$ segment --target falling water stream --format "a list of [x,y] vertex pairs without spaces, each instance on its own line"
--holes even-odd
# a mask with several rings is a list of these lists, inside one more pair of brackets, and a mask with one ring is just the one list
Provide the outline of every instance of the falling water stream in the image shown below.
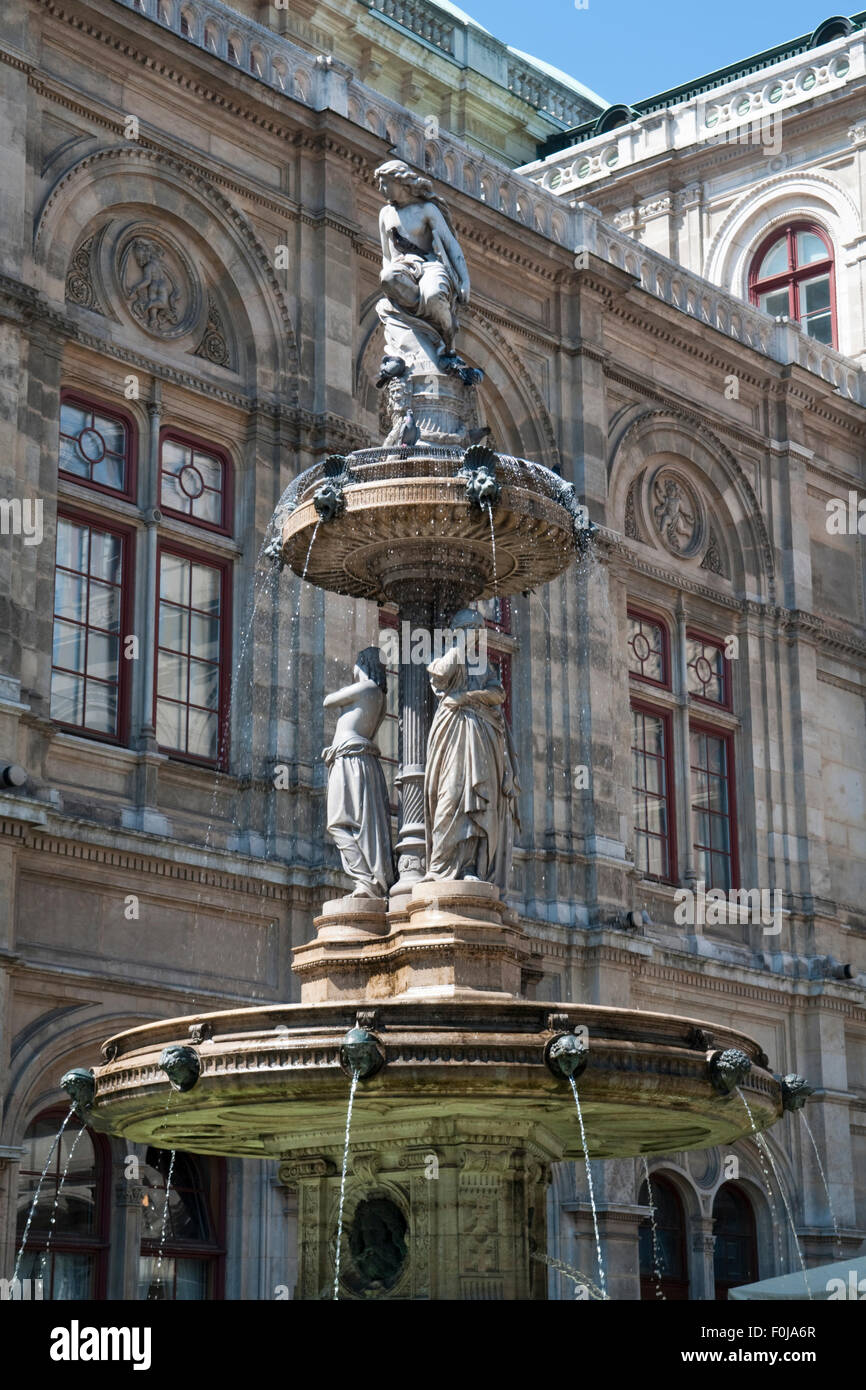
[[581,1271],[561,1260],[536,1251],[531,1257],[532,1260],[543,1263],[555,1271],[562,1274],[579,1288],[585,1287],[593,1298],[600,1300],[606,1297],[590,1277]]
[[170,1153],[169,1167],[166,1179],[165,1196],[162,1218],[160,1240],[153,1297],[154,1301],[159,1298],[161,1287],[161,1273],[167,1236],[170,1199],[176,1152],[173,1148]]
[[599,1232],[591,1169],[582,1114],[577,1087],[574,1077],[570,1075],[569,1080],[575,1101],[581,1134],[581,1138],[591,1206],[602,1299],[607,1299],[605,1276],[602,1252]]
[[49,1231],[45,1247],[40,1262],[39,1278],[43,1278],[48,1267],[48,1262],[52,1240],[56,1224],[59,1203],[76,1148],[81,1138],[86,1132],[86,1127],[82,1124],[77,1133],[71,1146],[56,1193],[49,1224]]
[[843,1256],[843,1252],[839,1228],[828,1183],[816,1141],[813,1132],[806,1116],[805,1111],[801,1109],[799,1113],[805,1126],[813,1147],[816,1160],[827,1198],[830,1213],[834,1229],[837,1256],[840,1260]]
[[499,595],[496,550],[496,545],[492,505],[489,501],[486,505],[489,520],[492,556],[493,578],[493,596],[496,600]]
[[659,1253],[659,1246],[655,1204],[653,1199],[653,1195],[647,1158],[643,1154],[642,1158],[650,1211],[652,1234],[653,1275],[656,1286],[656,1298],[667,1301],[662,1287],[661,1276],[661,1263]]
[[69,1121],[75,1112],[75,1108],[73,1104],[66,1115],[53,1141],[33,1197],[26,1222],[13,1273],[13,1281],[18,1278],[18,1272],[26,1245],[31,1225],[43,1183],[58,1144]]
[[[785,1269],[787,1262],[784,1255],[781,1227],[773,1194],[771,1180],[769,1171],[764,1160],[764,1152],[762,1146],[757,1144],[758,1157],[762,1172],[770,1206],[772,1223],[777,1239],[777,1245],[780,1268]],[[745,1107],[755,1135],[759,1134],[753,1115],[746,1099],[742,1092],[737,1088],[738,1093]]]
[[[737,1087],[737,1093],[743,1102],[753,1129],[759,1151],[763,1151],[772,1167],[793,1235],[798,1257],[803,1273],[809,1299],[813,1299],[812,1289],[808,1279],[807,1271],[798,1235],[786,1194],[773,1155],[762,1134],[757,1127],[750,1107],[746,1098],[741,1089]],[[765,1177],[769,1176],[764,1168]]]
[[360,1074],[359,1070],[353,1070],[348,1103],[339,1201],[333,1293],[333,1300],[339,1300],[339,1287],[341,1259],[344,1203],[349,1150],[352,1113],[355,1094]]

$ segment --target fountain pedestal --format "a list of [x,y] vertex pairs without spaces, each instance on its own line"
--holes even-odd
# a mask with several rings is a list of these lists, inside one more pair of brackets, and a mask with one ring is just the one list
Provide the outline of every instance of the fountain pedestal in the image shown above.
[[532,976],[529,941],[521,930],[517,914],[503,903],[495,885],[465,880],[416,882],[403,908],[385,913],[371,900],[346,898],[326,905],[316,921],[317,937],[294,950],[293,970],[300,976],[302,1003],[391,998],[462,999],[510,999],[526,997],[525,981]]
[[[350,1154],[341,1263],[340,1297],[469,1301],[545,1299],[547,1270],[532,1254],[545,1249],[546,1201],[550,1161],[562,1156],[560,1146],[537,1130],[516,1135],[505,1125],[445,1118],[431,1120],[400,1135],[362,1134],[359,1129]],[[294,1297],[309,1300],[332,1297],[341,1155],[339,1146],[287,1159],[279,1166],[280,1181],[297,1193],[300,1228],[298,1282]]]

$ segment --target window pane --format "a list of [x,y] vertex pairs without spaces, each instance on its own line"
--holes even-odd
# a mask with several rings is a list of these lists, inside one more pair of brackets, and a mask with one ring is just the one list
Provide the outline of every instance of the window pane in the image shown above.
[[120,583],[121,547],[120,538],[110,533],[95,531],[92,533],[91,552],[91,574],[100,579],[116,585]]
[[210,759],[215,759],[217,755],[217,741],[218,727],[216,714],[211,714],[191,707],[189,714],[188,752],[195,756]]
[[161,471],[160,494],[162,506],[180,513],[189,520],[221,525],[223,515],[224,465],[219,458],[199,449],[195,449],[167,438],[161,445]]
[[189,573],[190,565],[189,561],[169,553],[162,553],[160,567],[160,593],[161,597],[176,603],[186,604],[189,600]]
[[212,567],[199,565],[194,565],[192,571],[192,583],[191,604],[193,608],[200,609],[208,613],[219,614],[220,604],[220,573]]
[[762,259],[758,272],[758,278],[762,279],[784,273],[788,268],[788,246],[787,235],[783,235],[771,246]]
[[832,315],[829,311],[808,317],[804,321],[804,328],[808,336],[828,346],[832,346]]
[[56,563],[60,566],[82,572],[87,569],[87,561],[89,528],[59,516],[57,526],[57,540]]
[[159,645],[178,652],[187,652],[189,643],[189,611],[167,603],[161,603],[159,618]]
[[187,692],[187,660],[183,657],[160,652],[158,659],[158,691],[159,695],[175,700],[185,700]]
[[801,306],[806,314],[829,309],[830,305],[830,287],[829,276],[822,276],[811,280],[804,281],[800,287]]
[[74,439],[61,438],[60,442],[58,466],[63,471],[78,476],[89,478],[89,465],[81,453]]
[[52,676],[50,711],[52,718],[64,723],[82,724],[84,711],[84,680],[80,677],[63,675],[55,672]]
[[184,729],[185,707],[180,705],[171,704],[159,699],[157,705],[156,736],[159,744],[170,748],[183,751],[185,747]]
[[92,474],[92,481],[119,491],[123,490],[124,460],[112,454],[106,454],[102,459],[93,465]]
[[830,254],[827,247],[822,239],[813,233],[799,230],[796,234],[796,248],[797,266],[802,267],[817,261],[827,260]]
[[60,424],[61,434],[76,437],[88,424],[90,417],[89,413],[79,406],[66,401],[61,407]]
[[116,686],[95,681],[88,680],[86,686],[85,713],[85,724],[87,728],[102,732],[113,733],[116,725]]
[[96,632],[90,632],[87,648],[87,675],[102,680],[112,681],[116,678],[119,642],[118,637]]
[[94,417],[94,427],[102,437],[106,450],[116,454],[123,454],[125,449],[126,427],[122,422],[97,413]]
[[219,657],[219,633],[220,625],[218,619],[204,616],[193,611],[190,616],[191,620],[191,628],[190,647],[191,653],[201,658],[216,661]]
[[218,707],[219,685],[219,667],[193,660],[190,664],[190,678],[189,699],[192,704],[202,706],[208,709],[214,710]]
[[53,644],[53,665],[68,671],[83,672],[84,666],[85,638],[85,628],[57,620],[54,625]]
[[86,618],[86,581],[83,577],[58,570],[55,576],[55,613],[59,616],[79,622],[84,622]]
[[730,778],[727,740],[722,736],[692,731],[690,741],[692,772],[692,830],[698,876],[709,887],[730,888],[733,881],[733,828],[730,811]]
[[790,308],[789,291],[785,288],[765,294],[760,294],[758,300],[758,306],[765,312],[775,317],[780,316],[790,316],[791,312]]
[[117,632],[120,627],[120,589],[92,580],[89,587],[89,603],[88,607],[89,623],[93,626]]

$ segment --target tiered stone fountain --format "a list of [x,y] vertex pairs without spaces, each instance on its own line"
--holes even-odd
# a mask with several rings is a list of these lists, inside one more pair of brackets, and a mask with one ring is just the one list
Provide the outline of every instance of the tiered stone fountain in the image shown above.
[[[356,891],[324,905],[313,938],[294,952],[302,1002],[174,1019],[128,1030],[103,1045],[104,1064],[65,1082],[90,1122],[142,1143],[209,1154],[278,1159],[282,1179],[300,1190],[300,1298],[329,1296],[333,1278],[349,1078],[357,1072],[339,1296],[433,1299],[544,1298],[546,1194],[551,1163],[582,1156],[570,1076],[577,1081],[592,1158],[673,1152],[731,1142],[751,1129],[739,1086],[760,1129],[799,1101],[795,1079],[776,1079],[755,1042],[731,1029],[664,1015],[592,1006],[533,1002],[529,942],[505,892],[516,789],[499,806],[494,855],[488,820],[478,835],[476,860],[433,824],[430,808],[463,795],[459,760],[434,775],[426,766],[431,717],[431,685],[425,666],[401,663],[400,830],[393,858],[378,829],[377,869],[370,846],[375,754],[364,737],[362,755],[338,771],[337,802],[354,776],[360,779],[362,811],[335,836]],[[275,558],[331,592],[396,603],[413,628],[447,627],[456,610],[479,598],[530,590],[563,572],[587,536],[569,484],[542,467],[498,454],[482,443],[475,396],[479,377],[454,351],[457,304],[469,296],[465,264],[445,210],[426,181],[394,162],[379,172],[387,203],[382,215],[385,357],[379,382],[390,398],[391,430],[382,448],[329,459],[298,478],[281,506]],[[516,782],[516,768],[501,713],[488,713],[484,746]],[[463,674],[454,690],[474,709],[499,707],[495,677],[482,686]],[[373,696],[377,673],[368,661],[338,704]],[[167,1075],[177,1092],[166,1109]]]

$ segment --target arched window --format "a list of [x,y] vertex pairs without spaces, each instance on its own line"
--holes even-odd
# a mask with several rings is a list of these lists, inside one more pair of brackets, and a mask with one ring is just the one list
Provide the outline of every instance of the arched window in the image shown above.
[[19,1271],[20,1279],[42,1279],[44,1299],[78,1300],[104,1297],[108,1239],[110,1154],[105,1139],[84,1128],[75,1116],[68,1122],[49,1162],[49,1154],[65,1113],[61,1110],[50,1110],[37,1117],[25,1133],[18,1187],[16,1250],[20,1247],[29,1212],[43,1170],[48,1163]]
[[223,1264],[224,1248],[224,1165],[218,1160],[210,1160],[179,1152],[175,1154],[166,1222],[166,1236],[161,1267],[159,1259],[170,1157],[170,1152],[150,1147],[141,1166],[142,1196],[142,1235],[139,1282],[139,1297],[143,1300],[201,1300],[218,1299],[224,1296]]
[[[659,1287],[667,1300],[676,1301],[688,1300],[689,1294],[685,1218],[682,1202],[674,1185],[666,1178],[653,1173],[651,1180],[652,1197],[655,1208],[656,1252],[654,1257],[652,1220],[648,1217],[639,1224],[639,1257],[641,1300],[653,1300],[657,1298]],[[645,1181],[641,1187],[638,1200],[640,1205],[650,1206],[648,1185]],[[660,1278],[654,1272],[657,1264]]]
[[837,341],[833,251],[827,234],[815,224],[800,222],[774,232],[762,243],[752,262],[749,280],[750,299],[757,307],[774,316],[786,316],[801,323],[805,333],[821,342],[836,347]]
[[714,1269],[716,1299],[727,1300],[729,1288],[754,1282],[758,1277],[756,1225],[752,1204],[741,1188],[733,1183],[726,1183],[717,1192],[713,1206],[714,1228]]

